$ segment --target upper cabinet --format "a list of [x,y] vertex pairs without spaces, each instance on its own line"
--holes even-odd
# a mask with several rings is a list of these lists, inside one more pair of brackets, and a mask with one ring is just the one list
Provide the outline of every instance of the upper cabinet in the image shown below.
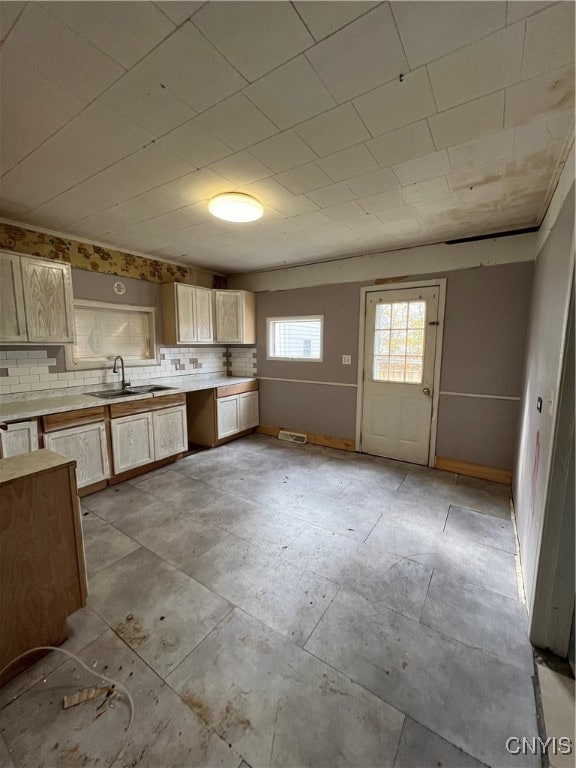
[[205,288],[178,283],[170,283],[161,285],[163,329],[163,340],[165,344],[209,344],[214,343],[213,327],[213,319],[212,290]]
[[1,279],[0,296],[2,307],[0,326],[0,341],[4,343],[62,344],[75,342],[72,282],[70,265],[57,261],[19,255],[0,251],[0,275]]
[[215,343],[234,344],[255,344],[256,340],[255,315],[255,294],[246,291],[224,290],[214,290],[215,308]]

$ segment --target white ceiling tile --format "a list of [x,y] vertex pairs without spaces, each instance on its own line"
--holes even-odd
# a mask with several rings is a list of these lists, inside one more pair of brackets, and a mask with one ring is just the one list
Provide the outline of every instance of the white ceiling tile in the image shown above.
[[217,138],[200,127],[197,121],[193,120],[182,125],[162,137],[157,143],[167,151],[185,160],[195,167],[199,168],[210,164],[231,154],[233,150]]
[[3,48],[2,59],[15,69],[20,68],[30,75],[52,82],[59,88],[73,94],[87,103],[97,96],[124,73],[124,69],[115,62],[45,10],[39,3],[28,3],[16,26],[8,38]]
[[309,193],[306,195],[322,208],[328,207],[354,200],[356,196],[347,184],[341,183],[334,184]]
[[504,90],[481,98],[430,117],[428,121],[435,145],[439,149],[458,144],[501,130],[504,122]]
[[[411,218],[399,219],[395,221],[383,222],[385,232],[396,235],[399,234],[405,234],[418,232],[420,230],[421,226],[417,218]],[[382,216],[381,214],[376,217],[382,222]]]
[[84,38],[124,67],[128,69],[147,54],[175,29],[175,25],[151,2],[137,2],[133,3],[104,1],[98,2],[83,2],[75,1],[59,2],[50,1],[42,4],[46,9]]
[[145,57],[139,66],[139,71],[142,77],[160,83],[199,112],[205,110],[239,90],[246,84],[245,80],[205,38],[191,22],[186,22],[173,34]]
[[155,136],[160,136],[194,117],[197,113],[190,106],[174,95],[157,81],[148,80],[140,74],[139,68],[135,67],[121,78],[100,97],[100,102],[106,107],[123,115]]
[[451,166],[446,150],[441,150],[430,154],[406,161],[400,164],[392,166],[394,173],[403,186],[441,176],[445,175],[451,172]]
[[289,128],[322,112],[335,105],[335,101],[304,56],[299,56],[245,89],[246,95],[277,125],[283,128]]
[[314,47],[307,55],[313,66],[338,102],[343,102],[397,77],[408,69],[407,63],[388,2],[381,5]]
[[155,3],[162,12],[178,26],[188,19],[202,7],[206,3],[201,1],[196,2],[192,0],[166,0]]
[[10,2],[2,2],[0,16],[0,41],[4,41],[26,5],[26,3],[14,0]]
[[354,105],[374,137],[418,121],[433,114],[437,111],[425,67],[406,74],[401,83],[399,79],[380,87],[354,100]]
[[116,163],[41,206],[33,212],[46,216],[59,214],[60,218],[72,221],[84,218],[93,211],[103,210],[188,173],[193,169],[180,159],[165,152],[157,145],[150,145],[145,148]]
[[3,193],[12,203],[29,204],[30,210],[140,148],[151,141],[151,135],[131,123],[124,118],[97,105],[93,105],[79,115],[3,177],[2,182]]
[[368,147],[380,165],[384,167],[430,153],[435,149],[430,132],[427,121],[423,120],[385,134],[367,142]]
[[286,2],[237,2],[230,0],[225,3],[208,3],[194,16],[194,23],[233,66],[235,66],[247,80],[254,81],[313,45],[314,41],[291,4]]
[[116,234],[123,233],[127,236],[140,239],[143,233],[147,236],[163,234],[182,229],[210,220],[211,216],[205,202],[193,204],[129,226],[111,233],[116,238]]
[[251,147],[249,152],[277,173],[285,171],[316,159],[316,154],[293,130],[289,130],[275,136]]
[[404,200],[408,204],[413,204],[425,202],[437,199],[449,194],[449,188],[445,177],[438,178],[418,183],[402,188],[400,192]]
[[448,175],[446,178],[451,192],[458,193],[471,187],[478,187],[497,182],[503,176],[505,164],[504,160],[495,160],[487,163],[481,166]]
[[257,199],[278,211],[285,216],[290,217],[312,212],[317,210],[318,206],[303,195],[295,195],[290,192],[275,179],[269,178],[254,183],[242,188],[241,191],[256,196]]
[[230,156],[211,165],[211,169],[237,186],[244,186],[272,175],[272,171],[254,157],[247,151],[243,151]]
[[574,48],[575,42],[574,32],[575,18],[575,9],[574,2],[560,2],[548,9],[527,19],[526,24],[526,36],[522,69],[522,79],[527,79],[569,64],[574,64],[575,52]]
[[364,243],[374,236],[381,237],[383,232],[383,225],[375,215],[368,214],[364,212],[364,216],[344,221],[343,224],[347,229],[359,237],[360,241]]
[[313,118],[297,127],[296,131],[313,150],[320,156],[331,154],[350,146],[357,144],[370,138],[369,132],[351,103],[347,103]]
[[525,1],[519,0],[510,0],[507,4],[507,23],[512,24],[544,9],[552,4],[551,2],[538,2],[535,0],[529,0]]
[[[514,139],[514,157],[523,156],[544,151],[560,149],[568,138],[570,132],[573,137],[574,115],[573,109],[564,111],[542,115],[522,125],[515,128]],[[549,168],[549,175],[553,174],[553,169]]]
[[294,194],[298,195],[303,193],[312,191],[328,185],[333,181],[316,164],[312,162],[290,170],[276,176],[276,180]]
[[494,161],[503,160],[513,157],[514,129],[507,129],[497,133],[449,148],[448,152],[453,170],[457,172],[483,166]]
[[369,173],[379,168],[377,163],[364,144],[360,144],[356,146],[348,148],[319,160],[318,164],[331,178],[335,182],[342,181]]
[[390,224],[401,221],[410,220],[417,218],[416,208],[412,205],[401,205],[401,206],[390,209],[377,214],[378,219],[385,224]]
[[501,1],[493,2],[409,2],[392,2],[392,9],[403,45],[411,68],[415,68],[465,46],[505,26],[506,22],[506,3]]
[[348,186],[360,197],[366,197],[397,188],[399,185],[397,178],[388,167],[349,181]]
[[341,221],[356,218],[365,215],[365,211],[354,201],[350,201],[338,205],[325,208],[321,211],[323,215],[332,221]]
[[441,111],[501,89],[519,80],[521,67],[524,36],[524,24],[520,23],[506,28],[428,65],[428,69],[438,107]]
[[522,82],[512,86],[506,90],[505,127],[509,127],[520,124],[542,113],[567,109],[574,105],[574,66],[570,66],[544,74],[531,80]]
[[335,1],[325,0],[321,2],[294,2],[295,7],[314,37],[318,41],[348,24],[359,16],[377,6],[378,2],[363,2],[359,0],[341,0]]
[[242,94],[236,94],[215,106],[198,117],[195,122],[202,128],[215,136],[233,149],[239,150],[269,137],[278,132],[273,123],[264,115]]
[[394,190],[358,199],[358,204],[368,213],[375,213],[404,205],[404,201],[399,192]]

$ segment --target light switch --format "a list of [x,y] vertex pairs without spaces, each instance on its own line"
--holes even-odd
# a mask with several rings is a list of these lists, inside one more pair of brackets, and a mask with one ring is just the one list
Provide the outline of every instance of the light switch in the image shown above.
[[342,355],[342,364],[345,365],[350,365],[351,363],[351,355]]

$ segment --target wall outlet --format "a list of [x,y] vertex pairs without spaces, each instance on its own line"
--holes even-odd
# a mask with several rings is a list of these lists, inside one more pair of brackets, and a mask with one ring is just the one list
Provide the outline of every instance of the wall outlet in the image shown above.
[[351,363],[351,355],[342,355],[342,364],[345,365],[350,365]]

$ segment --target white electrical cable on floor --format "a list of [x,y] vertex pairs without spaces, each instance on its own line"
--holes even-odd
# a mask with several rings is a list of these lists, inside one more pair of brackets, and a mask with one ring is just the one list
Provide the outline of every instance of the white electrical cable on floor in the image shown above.
[[67,650],[62,648],[50,646],[38,646],[27,651],[21,654],[12,660],[0,670],[0,676],[17,661],[37,651],[55,651],[64,654],[79,664],[82,668],[95,677],[110,684],[124,693],[129,703],[130,715],[128,725],[125,730],[125,735],[124,740],[119,750],[109,765],[111,766],[115,763],[122,751],[126,743],[134,718],[134,703],[131,694],[125,686],[118,682],[88,667],[79,657]]

